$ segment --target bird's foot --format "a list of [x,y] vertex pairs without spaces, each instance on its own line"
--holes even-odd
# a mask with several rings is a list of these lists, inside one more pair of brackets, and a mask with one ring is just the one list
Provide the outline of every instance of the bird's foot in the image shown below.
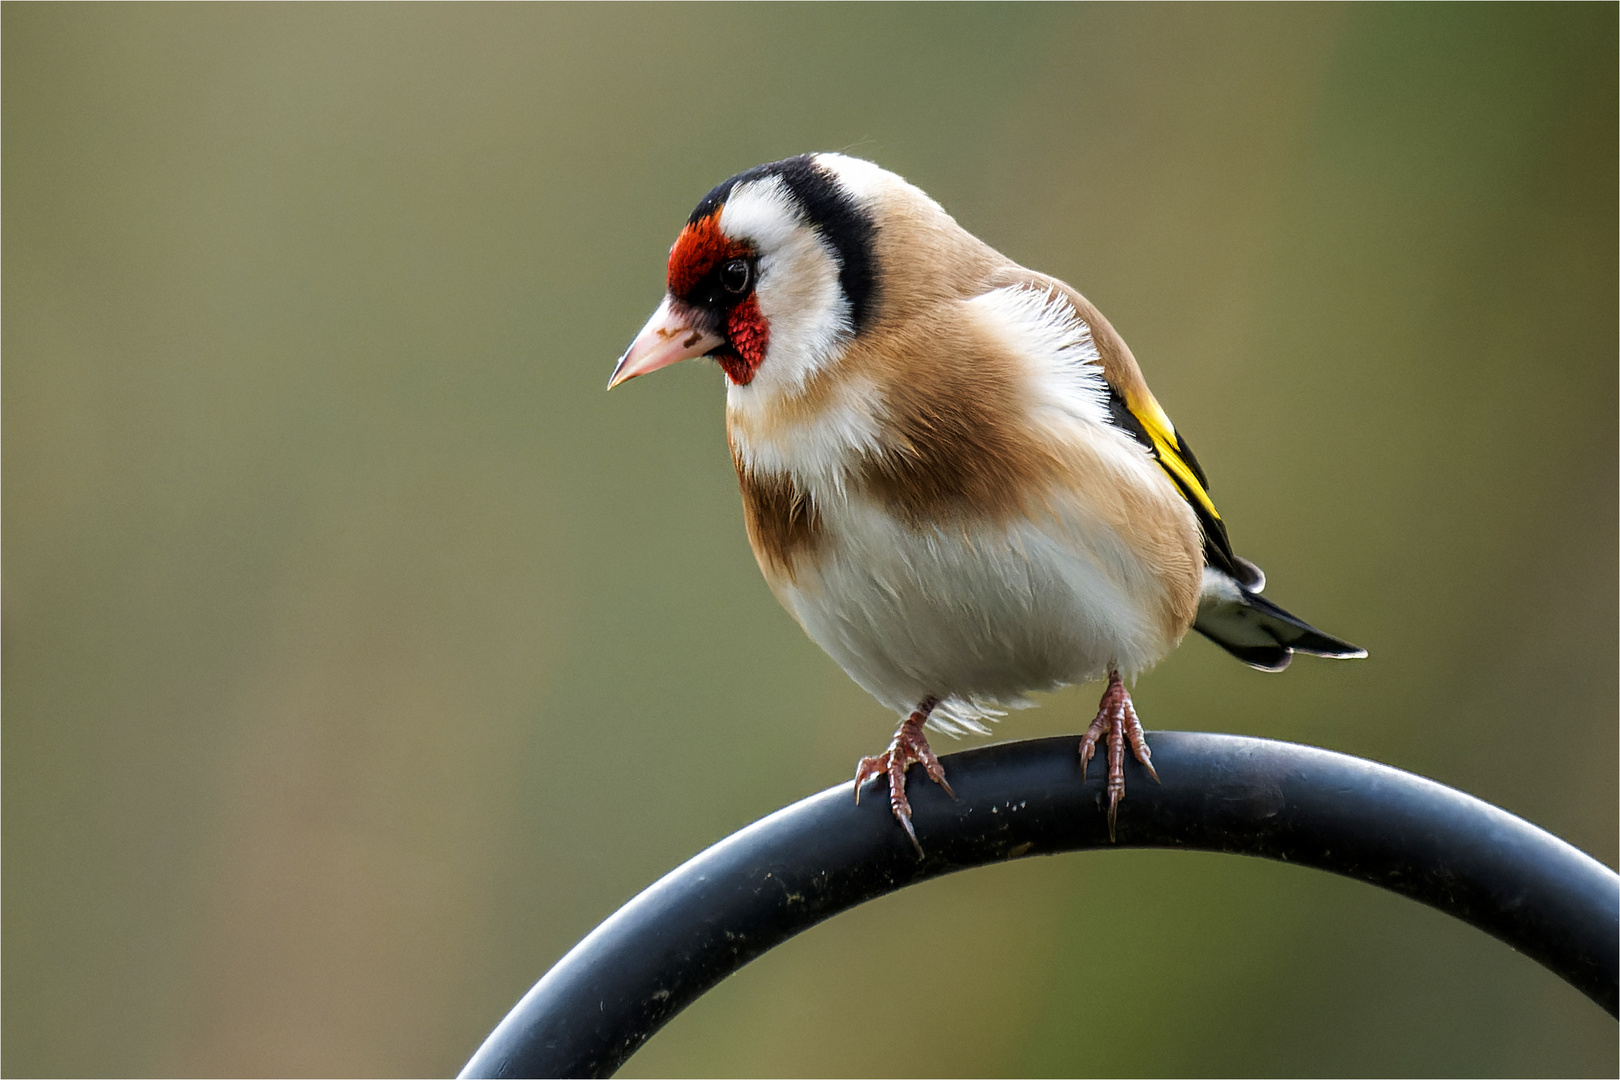
[[863,784],[870,779],[884,774],[889,780],[891,812],[903,827],[920,857],[923,852],[912,823],[911,809],[905,788],[906,770],[914,763],[922,763],[929,778],[942,786],[948,795],[955,797],[937,757],[930,747],[924,733],[924,724],[937,701],[930,699],[923,703],[898,728],[887,750],[878,756],[862,758],[858,764],[854,782],[854,796],[858,805]]
[[1124,794],[1124,749],[1128,742],[1135,758],[1144,767],[1155,782],[1160,782],[1151,762],[1151,754],[1130,696],[1117,671],[1110,671],[1097,714],[1080,740],[1079,751],[1083,782],[1088,763],[1094,754],[1097,742],[1106,732],[1108,755],[1107,790],[1108,800],[1108,828],[1111,842],[1115,840],[1117,807]]

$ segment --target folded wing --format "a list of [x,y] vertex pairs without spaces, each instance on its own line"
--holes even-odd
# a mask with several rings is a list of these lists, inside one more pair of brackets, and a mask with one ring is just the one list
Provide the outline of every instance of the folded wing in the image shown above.
[[1209,496],[1207,478],[1190,448],[1153,397],[1144,390],[1131,395],[1111,386],[1110,417],[1114,424],[1133,435],[1158,461],[1197,515],[1204,539],[1205,572],[1195,629],[1244,662],[1264,671],[1279,671],[1287,667],[1295,651],[1333,658],[1365,657],[1365,650],[1321,631],[1259,595],[1266,578],[1257,566],[1233,553],[1225,525]]

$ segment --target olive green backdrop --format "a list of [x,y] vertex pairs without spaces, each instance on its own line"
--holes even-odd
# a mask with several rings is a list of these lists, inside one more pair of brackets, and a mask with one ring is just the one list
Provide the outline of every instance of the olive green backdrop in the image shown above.
[[[900,171],[1011,257],[1074,282],[1110,315],[1208,468],[1238,549],[1267,568],[1276,600],[1372,650],[1364,663],[1302,660],[1282,677],[1250,672],[1196,636],[1137,687],[1148,727],[1231,731],[1314,743],[1415,770],[1508,807],[1614,864],[1617,845],[1616,7],[8,6],[3,8],[4,1071],[9,1074],[413,1074],[453,1072],[533,979],[617,905],[692,853],[779,805],[848,778],[857,756],[882,748],[892,724],[776,607],[750,558],[722,431],[722,375],[696,363],[603,394],[611,362],[660,297],[666,248],[698,197],[741,167],[811,149],[846,149]],[[1294,867],[1198,854],[1122,851],[1036,860],[955,876],[876,902],[805,934],[733,977],[652,1040],[626,1074],[1609,1074],[1619,1067],[1613,1021],[1538,966],[1464,925],[1374,889]],[[1085,686],[1007,719],[998,737],[1079,731],[1098,691]]]

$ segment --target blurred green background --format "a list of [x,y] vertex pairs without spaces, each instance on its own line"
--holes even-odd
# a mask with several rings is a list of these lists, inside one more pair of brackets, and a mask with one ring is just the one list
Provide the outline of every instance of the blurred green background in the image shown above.
[[[721,374],[697,363],[603,394],[611,362],[660,297],[666,248],[697,198],[739,168],[810,149],[845,149],[901,172],[1014,259],[1070,280],[1109,313],[1208,468],[1238,549],[1267,568],[1278,601],[1372,651],[1360,664],[1302,661],[1280,678],[1249,671],[1195,636],[1136,691],[1148,727],[1233,731],[1318,744],[1412,769],[1501,804],[1614,864],[1617,846],[1617,19],[1615,6],[7,6],[3,7],[4,1070],[8,1075],[452,1073],[537,975],[617,905],[692,853],[779,805],[848,778],[857,756],[882,748],[892,724],[778,609],[752,564],[722,431]],[[1122,851],[1023,862],[945,879],[860,908],[769,953],[678,1018],[629,1063],[626,1074],[1607,1074],[1618,1069],[1614,1022],[1552,975],[1477,931],[1376,889],[1289,866],[1198,854]],[[1089,686],[1008,719],[1002,738],[1079,731],[1096,705]]]

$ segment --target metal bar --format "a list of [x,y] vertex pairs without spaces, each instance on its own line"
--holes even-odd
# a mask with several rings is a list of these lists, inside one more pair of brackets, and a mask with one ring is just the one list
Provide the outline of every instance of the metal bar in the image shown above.
[[[914,772],[908,787],[925,856],[921,861],[890,815],[882,782],[870,786],[858,808],[846,783],[779,810],[708,849],[642,892],[578,944],[525,995],[467,1064],[461,1076],[610,1076],[661,1026],[720,980],[792,935],[861,902],[945,873],[1028,855],[1109,847],[1100,761],[1081,783],[1074,736],[987,746],[942,759],[959,801]],[[1159,731],[1149,736],[1162,787],[1127,759],[1129,794],[1119,807],[1117,846],[1179,848],[1258,856],[1315,867],[1381,886],[1456,916],[1534,958],[1615,1015],[1620,994],[1620,876],[1567,843],[1497,807],[1411,773],[1317,748],[1227,735]]]

